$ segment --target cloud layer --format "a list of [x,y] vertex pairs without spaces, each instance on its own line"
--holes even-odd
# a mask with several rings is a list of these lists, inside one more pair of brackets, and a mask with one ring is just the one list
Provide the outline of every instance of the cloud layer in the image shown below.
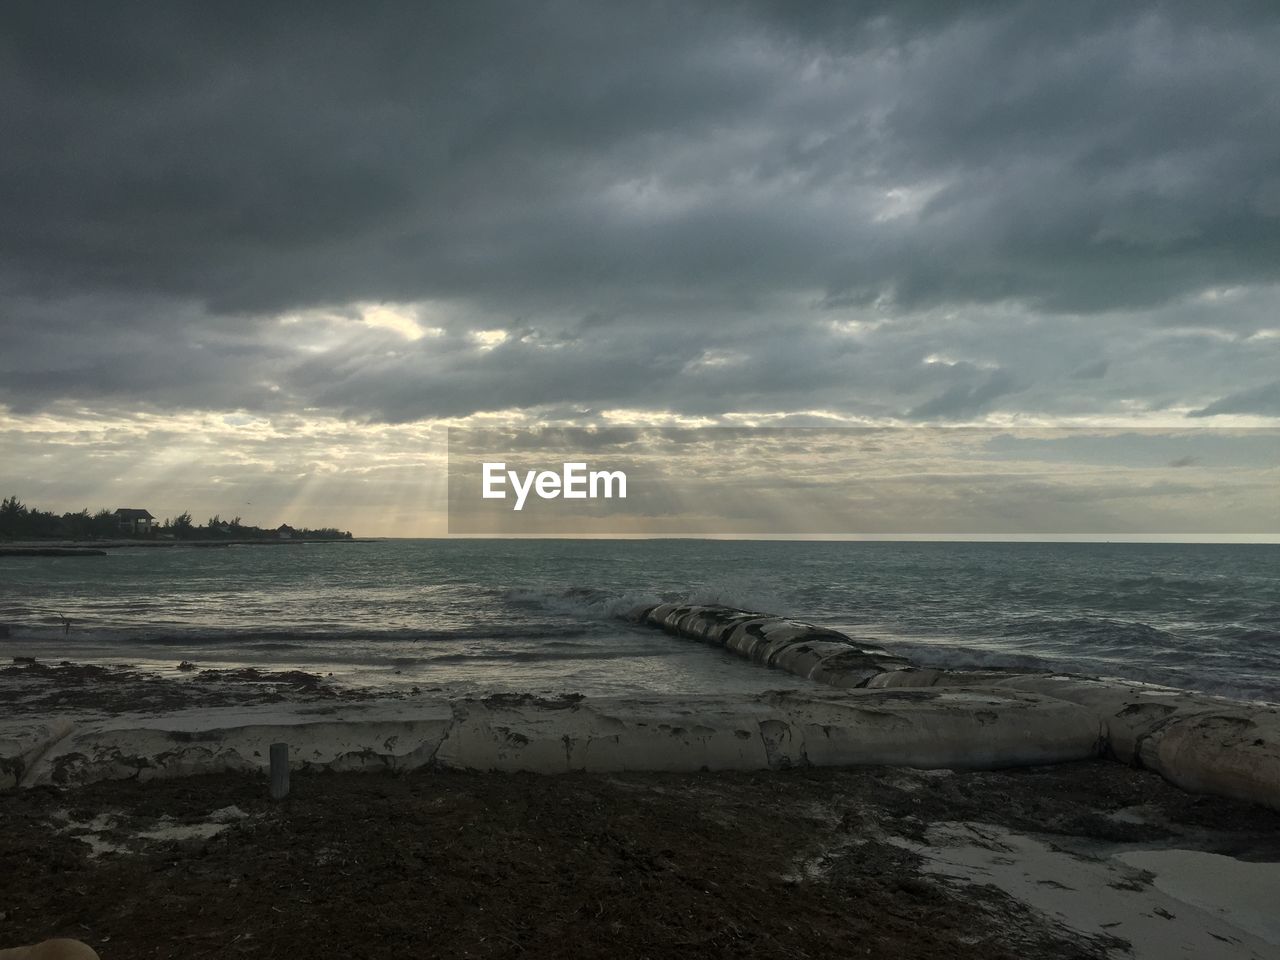
[[1214,422],[1280,418],[1280,12],[1272,3],[1137,3],[579,3],[548,4],[8,4],[0,13],[0,384],[0,403],[16,422],[72,410],[127,417],[243,411],[257,416],[400,424],[494,414],[586,423],[655,417],[873,421]]

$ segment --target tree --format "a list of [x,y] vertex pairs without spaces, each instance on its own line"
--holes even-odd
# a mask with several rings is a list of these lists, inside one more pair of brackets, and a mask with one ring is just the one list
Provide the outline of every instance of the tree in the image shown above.
[[194,528],[190,512],[185,511],[173,519],[172,523],[172,527],[175,537],[182,539],[192,538],[194,532]]
[[67,512],[62,516],[61,521],[63,535],[71,539],[87,539],[93,537],[93,518],[87,508],[75,513]]
[[91,522],[92,536],[97,537],[111,537],[118,533],[118,526],[113,513],[103,507],[94,515]]
[[27,507],[15,495],[6,498],[0,502],[0,536],[11,538],[23,535],[27,511]]
[[8,538],[46,538],[58,536],[62,526],[60,519],[51,512],[30,509],[15,496],[10,496],[0,502],[0,536]]

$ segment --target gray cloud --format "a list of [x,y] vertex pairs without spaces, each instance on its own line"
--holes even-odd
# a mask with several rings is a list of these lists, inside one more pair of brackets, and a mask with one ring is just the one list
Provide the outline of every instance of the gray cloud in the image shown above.
[[984,411],[995,399],[1019,390],[1019,385],[1013,376],[1002,370],[995,370],[977,383],[957,383],[944,392],[910,411],[910,417],[921,419],[953,419]]
[[1244,413],[1280,416],[1280,381],[1273,382],[1231,394],[1189,414],[1194,417],[1202,417],[1226,413]]
[[[1280,14],[1269,4],[1009,3],[505,5],[8,4],[0,14],[0,135],[0,402],[23,414],[67,399],[108,408],[310,410],[394,422],[524,407],[571,415],[623,406],[690,413],[835,411],[873,417],[958,420],[1003,411],[1068,416],[1167,410],[1278,415],[1273,371],[1280,340],[1254,336],[1274,327],[1280,280],[1280,61]],[[412,340],[358,322],[352,303],[437,303],[439,333]],[[310,311],[329,319],[285,326],[278,316]],[[470,334],[500,328],[510,335],[496,347]]]
[[1079,367],[1070,373],[1072,379],[1090,380],[1104,378],[1110,365],[1105,359],[1092,362]]

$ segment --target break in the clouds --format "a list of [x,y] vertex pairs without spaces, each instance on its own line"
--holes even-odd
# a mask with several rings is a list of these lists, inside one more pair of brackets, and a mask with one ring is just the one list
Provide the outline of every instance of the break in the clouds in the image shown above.
[[819,417],[865,422],[1237,422],[1280,415],[1280,8],[1265,2],[1047,3],[966,3],[5,4],[0,18],[0,400],[13,430],[47,417],[246,415],[396,425],[497,414],[579,422],[648,418]]

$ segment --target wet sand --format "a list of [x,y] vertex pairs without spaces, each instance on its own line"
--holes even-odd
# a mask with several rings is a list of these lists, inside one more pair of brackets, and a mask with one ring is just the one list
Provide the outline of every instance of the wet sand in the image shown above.
[[129,664],[91,664],[18,658],[13,662],[0,667],[0,707],[7,718],[64,714],[114,716],[129,712],[160,713],[188,708],[286,703],[302,703],[388,699],[407,694],[340,687],[317,675],[298,670],[272,671],[247,667],[235,669],[202,669],[199,665],[181,662],[165,675],[141,669]]

